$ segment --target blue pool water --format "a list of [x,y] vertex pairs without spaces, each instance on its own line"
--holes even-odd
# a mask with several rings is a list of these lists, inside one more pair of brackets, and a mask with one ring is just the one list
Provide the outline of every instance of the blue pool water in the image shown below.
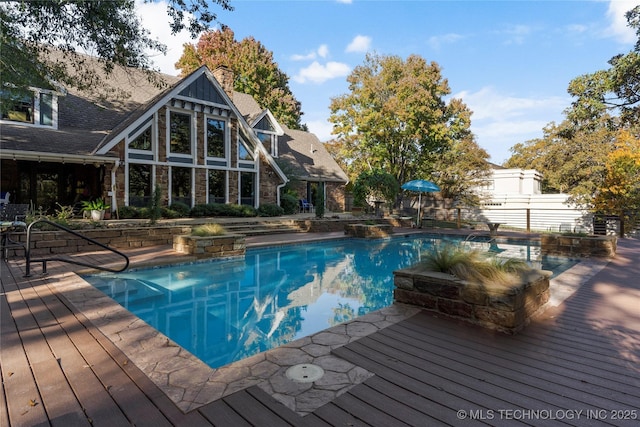
[[[281,345],[392,304],[393,300],[393,271],[419,262],[422,253],[437,244],[438,238],[423,235],[418,237],[398,237],[380,240],[352,239],[248,250],[244,259],[238,258],[110,274],[88,276],[84,278],[133,313],[214,368],[219,367]],[[485,242],[472,242],[472,246],[504,256],[524,258],[537,267],[558,272],[573,265],[562,259],[541,259],[539,247],[529,242],[492,244]]]

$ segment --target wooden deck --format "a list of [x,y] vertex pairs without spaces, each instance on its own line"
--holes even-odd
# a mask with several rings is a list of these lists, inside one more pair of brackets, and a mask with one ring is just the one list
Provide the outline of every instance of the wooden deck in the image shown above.
[[0,358],[2,376],[0,426],[167,426],[171,425],[206,426],[295,426],[510,425],[640,425],[640,240],[620,240],[618,256],[559,307],[549,310],[517,336],[505,336],[424,313],[333,350],[333,354],[373,372],[374,376],[304,418],[285,407],[255,385],[185,414],[112,343],[57,292],[55,283],[68,267],[51,263],[49,277],[23,278],[24,265],[15,260],[1,264],[2,294],[0,300],[1,329]]

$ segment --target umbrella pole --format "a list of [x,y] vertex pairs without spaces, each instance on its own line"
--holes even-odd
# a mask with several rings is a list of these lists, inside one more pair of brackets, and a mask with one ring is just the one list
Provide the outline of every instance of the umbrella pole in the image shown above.
[[419,229],[421,226],[421,191],[419,194],[419,198],[418,215],[417,222]]

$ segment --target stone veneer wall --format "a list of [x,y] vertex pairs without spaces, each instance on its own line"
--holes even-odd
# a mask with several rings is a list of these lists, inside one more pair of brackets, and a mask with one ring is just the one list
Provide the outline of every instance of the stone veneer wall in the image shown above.
[[513,285],[483,285],[462,280],[448,274],[436,272],[425,272],[414,267],[394,272],[394,297],[395,301],[419,306],[426,310],[502,332],[512,334],[517,333],[529,323],[530,319],[549,299],[549,279],[551,272],[536,270],[522,274],[521,282]]
[[615,256],[617,249],[617,236],[573,236],[554,234],[541,234],[541,253],[544,255],[578,257],[611,257]]
[[214,258],[236,256],[244,255],[246,250],[246,244],[244,235],[230,233],[225,235],[215,236],[202,236],[180,235],[174,236],[173,241],[173,249],[177,252],[195,256],[198,259]]
[[386,224],[368,225],[370,224],[347,224],[343,227],[346,235],[360,238],[382,238],[387,237],[393,234],[393,229],[392,225]]
[[[150,226],[146,225],[142,226],[130,225],[121,227],[112,226],[87,230],[76,230],[81,234],[116,249],[123,250],[134,248],[154,246],[173,245],[174,236],[187,234],[191,232],[192,227],[188,225],[178,225],[170,226],[164,225]],[[36,256],[52,255],[96,250],[96,246],[84,240],[63,231],[33,231],[31,238],[32,242],[31,255]],[[292,221],[300,232],[344,232],[345,224],[361,221],[366,221],[366,219],[327,219],[319,219],[296,220]],[[411,220],[389,219],[377,219],[376,222],[383,224],[390,224],[396,227],[411,227]],[[12,239],[22,242],[26,242],[26,232],[12,234]],[[23,256],[25,252],[21,250],[9,249],[9,256]],[[215,222],[215,218],[210,218],[211,222]]]

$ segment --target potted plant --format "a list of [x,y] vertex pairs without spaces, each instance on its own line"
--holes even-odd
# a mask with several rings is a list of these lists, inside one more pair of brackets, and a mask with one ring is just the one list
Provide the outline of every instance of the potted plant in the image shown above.
[[111,207],[105,203],[103,199],[96,199],[89,201],[83,201],[82,203],[83,207],[83,211],[90,212],[91,218],[94,221],[99,221],[104,219],[104,215],[106,210]]

